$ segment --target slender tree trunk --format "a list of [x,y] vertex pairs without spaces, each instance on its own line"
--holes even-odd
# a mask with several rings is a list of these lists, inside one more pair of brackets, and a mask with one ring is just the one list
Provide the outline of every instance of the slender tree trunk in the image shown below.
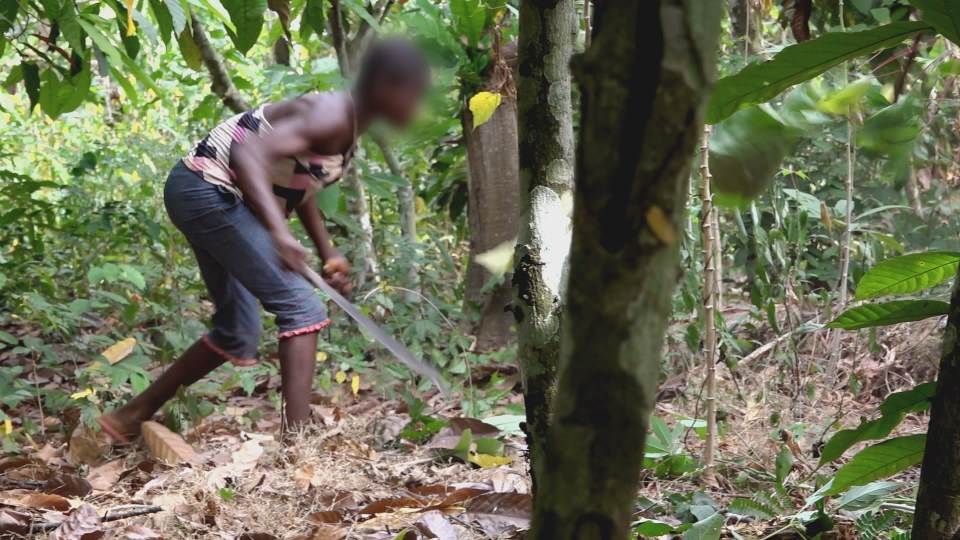
[[[377,133],[372,133],[371,137],[380,150],[392,174],[407,181],[403,186],[397,189],[397,193],[399,208],[401,235],[411,246],[418,243],[416,219],[416,209],[413,185],[413,180],[407,177],[396,154],[383,136]],[[408,259],[405,286],[414,290],[419,288],[419,276],[417,272],[417,263]],[[408,292],[406,298],[408,302],[419,302],[419,296]]]
[[520,3],[517,82],[518,100],[520,188],[520,225],[512,283],[514,287],[514,312],[518,326],[518,359],[522,374],[527,420],[525,424],[535,498],[541,493],[539,486],[546,459],[546,438],[555,390],[559,354],[561,313],[565,286],[571,229],[570,214],[574,169],[574,152],[569,62],[579,26],[574,0],[526,0]]
[[351,168],[344,176],[343,180],[344,184],[352,193],[347,195],[347,204],[349,213],[357,220],[361,232],[357,239],[358,243],[357,255],[355,256],[354,267],[357,282],[360,286],[369,281],[379,281],[379,270],[375,248],[373,234],[372,222],[364,187],[355,169]]
[[721,0],[662,0],[658,1],[608,0],[595,4],[593,45],[575,63],[582,99],[581,132],[578,154],[569,286],[563,324],[560,376],[548,444],[547,462],[540,475],[531,534],[532,539],[627,539],[630,534],[648,421],[653,405],[665,330],[679,276],[679,237],[687,199],[690,164],[702,127],[703,112],[715,75],[722,8]]
[[492,277],[491,273],[476,261],[477,256],[517,238],[519,206],[517,195],[519,180],[517,129],[517,111],[512,82],[503,94],[503,101],[491,118],[485,124],[474,128],[472,115],[466,106],[462,112],[462,121],[468,161],[468,220],[471,258],[466,271],[464,303],[466,310],[480,313],[479,321],[475,329],[478,350],[485,350],[503,347],[512,341],[513,316],[504,309],[512,303],[512,289],[508,281],[488,292],[483,291],[484,286]]
[[703,293],[704,309],[704,361],[707,367],[706,384],[706,411],[707,432],[704,449],[705,478],[711,483],[715,482],[715,473],[714,468],[716,444],[716,368],[717,354],[716,311],[718,306],[717,267],[719,250],[717,246],[716,213],[712,202],[711,179],[709,168],[709,143],[710,127],[705,127],[703,131],[701,150],[701,212],[702,254],[704,263],[704,289]]
[[236,113],[240,113],[250,109],[250,105],[244,99],[236,88],[220,56],[209,40],[199,19],[191,11],[191,36],[201,55],[202,60],[211,78],[211,90],[219,97],[226,107]]
[[954,286],[944,339],[936,392],[933,399],[914,518],[914,524],[911,539],[916,540],[947,540],[960,538],[960,438],[960,347],[957,340],[960,335],[960,273]]

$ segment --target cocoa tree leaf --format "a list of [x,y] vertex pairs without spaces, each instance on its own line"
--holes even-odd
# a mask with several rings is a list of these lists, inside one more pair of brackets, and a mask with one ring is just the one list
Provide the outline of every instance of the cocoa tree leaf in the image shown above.
[[920,10],[923,16],[924,21],[931,23],[936,29],[940,33],[955,44],[960,44],[960,5],[954,0],[911,0],[911,4]]
[[196,457],[196,452],[184,439],[159,423],[149,421],[143,423],[141,430],[144,441],[151,454],[158,459],[169,464],[187,463]]
[[93,489],[89,481],[75,475],[63,473],[50,477],[44,484],[42,489],[45,493],[58,495],[66,497],[82,497],[90,493]]
[[715,86],[708,109],[706,123],[716,124],[737,111],[772,99],[788,88],[817,76],[845,61],[896,45],[920,32],[929,30],[933,27],[927,22],[902,21],[857,32],[837,32],[824,34],[814,39],[786,47],[779,52],[771,60],[751,63],[736,74],[720,79]]
[[369,515],[392,512],[399,509],[406,508],[413,508],[418,509],[423,507],[427,503],[423,499],[410,497],[402,497],[400,498],[393,498],[374,501],[363,508],[357,513]]
[[72,511],[58,528],[49,536],[50,540],[96,540],[104,535],[101,520],[95,509],[91,506],[87,504],[83,504]]
[[854,330],[872,327],[890,325],[921,320],[931,317],[945,315],[949,312],[949,306],[946,302],[930,300],[905,300],[873,304],[866,304],[849,309],[828,324],[827,328],[838,328],[848,330]]
[[859,300],[918,292],[935,286],[955,276],[960,265],[960,253],[937,251],[911,254],[892,258],[882,261],[870,268],[858,282],[855,297]]
[[489,493],[481,495],[469,501],[466,506],[467,517],[474,522],[490,536],[497,536],[528,528],[532,515],[532,499],[530,494],[510,493]]
[[719,540],[721,535],[723,526],[725,519],[722,514],[716,513],[703,520],[695,522],[683,535],[681,540]]
[[842,493],[852,486],[860,486],[895,474],[921,462],[925,448],[926,434],[919,434],[890,439],[866,448],[857,453],[851,460],[837,471],[828,490],[823,494],[832,495]]

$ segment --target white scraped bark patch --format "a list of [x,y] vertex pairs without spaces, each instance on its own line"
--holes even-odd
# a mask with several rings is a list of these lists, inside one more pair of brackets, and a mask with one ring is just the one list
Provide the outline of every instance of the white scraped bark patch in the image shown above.
[[567,256],[571,239],[571,218],[566,206],[556,192],[546,187],[538,186],[531,191],[531,236],[534,246],[538,248],[542,269],[543,282],[553,295],[562,298],[565,280]]

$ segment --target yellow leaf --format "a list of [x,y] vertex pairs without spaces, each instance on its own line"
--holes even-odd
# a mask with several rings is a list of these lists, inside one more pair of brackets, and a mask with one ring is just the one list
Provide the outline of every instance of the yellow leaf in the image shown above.
[[324,351],[318,351],[316,355],[316,361],[319,362],[323,362],[327,360],[328,358],[328,353]]
[[338,384],[342,384],[346,381],[347,375],[346,373],[342,371],[338,371],[335,375],[335,380]]
[[492,468],[508,464],[514,461],[515,458],[506,456],[495,456],[487,454],[472,454],[467,458],[470,462],[475,464],[482,468]]
[[487,122],[491,117],[501,103],[502,99],[501,93],[483,92],[478,93],[472,97],[469,102],[469,108],[473,116],[473,127],[475,128]]
[[13,431],[13,427],[12,422],[10,418],[6,418],[4,421],[4,435],[10,435]]
[[137,343],[136,337],[129,337],[110,346],[101,353],[108,361],[112,365],[114,365],[121,361],[131,354]]
[[82,391],[72,394],[71,398],[78,400],[88,398],[86,397],[96,396],[96,391],[89,387]]
[[647,223],[655,237],[662,243],[666,245],[672,245],[678,241],[677,233],[671,221],[664,211],[658,206],[653,206],[646,212],[646,219]]
[[360,385],[360,378],[357,374],[352,377],[351,384],[351,389],[353,394],[356,395],[358,394]]
[[513,266],[513,256],[516,243],[516,239],[514,238],[499,245],[490,250],[476,256],[476,262],[488,270],[494,276],[502,276],[511,270]]
[[125,0],[126,5],[127,9],[127,30],[126,35],[127,37],[135,35],[136,30],[133,19],[134,0]]

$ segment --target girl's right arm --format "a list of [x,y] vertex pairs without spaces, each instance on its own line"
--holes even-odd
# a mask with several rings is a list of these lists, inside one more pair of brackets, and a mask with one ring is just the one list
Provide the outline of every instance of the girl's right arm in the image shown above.
[[235,182],[272,236],[282,263],[291,270],[300,272],[305,266],[307,251],[292,235],[285,218],[273,194],[272,183],[268,174],[270,164],[283,157],[291,157],[303,152],[320,142],[338,138],[345,129],[352,129],[347,118],[337,119],[327,111],[322,118],[316,112],[316,107],[307,114],[290,116],[275,123],[273,131],[262,137],[251,137],[237,146],[231,154],[231,166],[235,174]]

